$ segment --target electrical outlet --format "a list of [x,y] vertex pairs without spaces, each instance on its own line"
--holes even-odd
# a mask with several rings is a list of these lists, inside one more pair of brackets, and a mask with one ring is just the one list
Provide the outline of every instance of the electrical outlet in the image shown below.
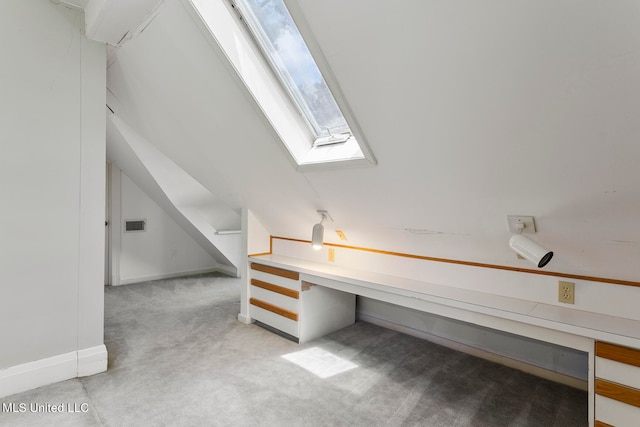
[[570,304],[575,304],[575,290],[574,283],[572,282],[558,281],[558,301],[563,303]]
[[335,262],[335,249],[333,248],[329,248],[328,251],[328,261],[331,262]]

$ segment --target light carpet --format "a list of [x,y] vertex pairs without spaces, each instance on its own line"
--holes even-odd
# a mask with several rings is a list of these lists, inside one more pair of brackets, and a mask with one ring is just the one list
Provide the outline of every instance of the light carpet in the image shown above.
[[0,413],[0,426],[394,426],[563,426],[587,426],[587,393],[542,379],[416,338],[362,322],[307,344],[297,344],[255,325],[245,325],[238,322],[240,280],[213,274],[105,288],[105,341],[109,354],[108,372],[88,377],[71,380],[1,399],[0,404],[85,404],[86,412],[65,413]]

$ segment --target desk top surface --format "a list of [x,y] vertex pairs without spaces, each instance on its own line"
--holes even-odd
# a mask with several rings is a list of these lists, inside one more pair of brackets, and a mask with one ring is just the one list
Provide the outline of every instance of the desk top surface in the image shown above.
[[249,261],[294,270],[302,274],[302,280],[313,281],[314,277],[328,280],[336,283],[336,288],[343,284],[374,290],[378,292],[404,296],[442,305],[490,315],[595,339],[633,346],[640,347],[640,322],[635,320],[521,299],[450,286],[441,285],[400,277],[352,269],[300,259],[270,254],[250,257]]

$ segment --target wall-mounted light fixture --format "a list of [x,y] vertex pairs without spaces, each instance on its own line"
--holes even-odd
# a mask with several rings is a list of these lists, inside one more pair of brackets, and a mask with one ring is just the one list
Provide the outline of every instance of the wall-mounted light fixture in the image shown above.
[[509,240],[509,244],[512,250],[522,257],[536,264],[538,268],[542,268],[547,265],[554,255],[553,252],[535,242],[522,234],[524,233],[530,233],[532,234],[536,232],[535,225],[533,217],[517,216],[507,216],[510,231],[517,234],[513,235]]
[[313,226],[312,235],[312,246],[314,250],[319,250],[323,247],[324,229],[323,222],[326,220],[331,220],[331,217],[326,210],[318,210],[317,212],[321,217],[321,221]]

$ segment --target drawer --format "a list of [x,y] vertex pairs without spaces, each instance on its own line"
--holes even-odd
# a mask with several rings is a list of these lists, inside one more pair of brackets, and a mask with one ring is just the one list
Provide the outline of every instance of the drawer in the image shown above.
[[640,368],[640,350],[636,349],[603,342],[596,342],[595,349],[596,356],[604,358]]
[[[250,296],[254,298],[292,312],[299,313],[300,311],[300,302],[298,298],[294,298],[285,294],[280,293],[276,291],[270,290],[260,286],[253,285],[253,283],[257,283],[261,284],[267,282],[255,282],[255,279],[252,279],[252,285],[250,289]],[[289,290],[293,293],[298,291]]]
[[[267,325],[286,333],[297,338],[299,337],[299,326],[298,321],[285,316],[281,313],[272,311],[272,309],[267,305],[265,305],[263,301],[251,298],[251,314],[252,318]],[[276,311],[282,311],[277,307],[275,307]]]
[[595,412],[596,426],[608,425],[618,427],[637,426],[640,419],[640,350],[602,342],[596,342],[595,349]]
[[596,357],[595,364],[595,369],[596,377],[620,384],[640,390],[640,367],[636,367],[601,357]]
[[298,272],[252,262],[251,267],[250,291],[251,317],[260,322],[294,337],[299,338],[299,314],[301,310],[301,303],[300,298],[301,286]]
[[595,418],[599,421],[615,427],[637,427],[640,419],[640,408],[617,401],[600,395],[595,395]]
[[301,285],[299,280],[294,280],[286,278],[279,276],[272,275],[264,272],[258,271],[251,271],[251,278],[285,288],[297,291],[301,291]]
[[595,346],[595,377],[640,390],[640,350],[603,342],[597,342]]
[[254,262],[251,262],[251,270],[254,272],[258,271],[272,275],[281,277],[286,278],[290,280],[299,281],[299,273],[294,271],[286,270],[281,268],[275,267],[270,266]]

